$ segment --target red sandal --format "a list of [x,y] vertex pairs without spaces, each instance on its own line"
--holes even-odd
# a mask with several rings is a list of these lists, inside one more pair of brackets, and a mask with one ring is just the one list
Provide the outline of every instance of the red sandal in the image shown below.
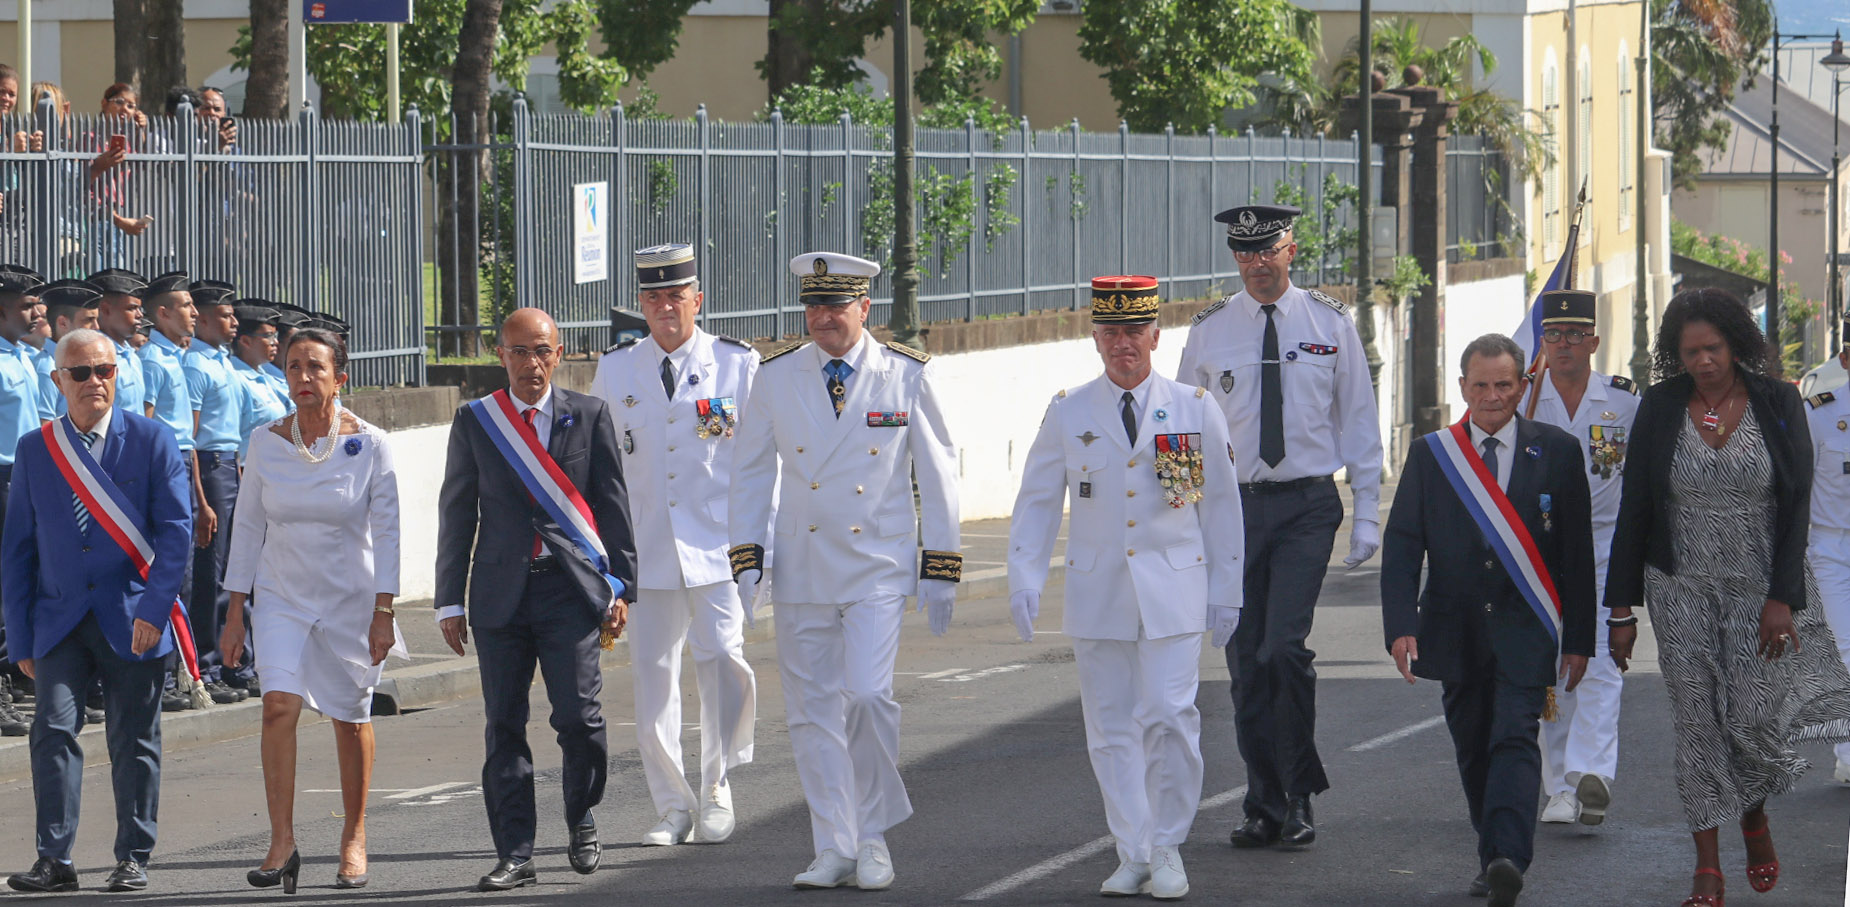
[[[1747,865],[1746,872],[1750,885],[1754,891],[1761,893],[1769,892],[1775,888],[1779,877],[1780,862],[1776,859],[1769,863]],[[1742,829],[1743,839],[1766,837],[1770,831],[1770,824],[1763,824],[1760,829],[1753,831]]]
[[[1692,894],[1681,903],[1680,907],[1724,907],[1724,894],[1721,890],[1714,894]],[[1696,871],[1696,876],[1711,875],[1718,879],[1725,887],[1725,876],[1719,869],[1708,867],[1699,867]]]

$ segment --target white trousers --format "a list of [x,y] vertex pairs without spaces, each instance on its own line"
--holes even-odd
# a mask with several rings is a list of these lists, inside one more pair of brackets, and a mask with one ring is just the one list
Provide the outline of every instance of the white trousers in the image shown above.
[[853,860],[864,842],[883,841],[883,832],[911,816],[913,810],[898,770],[900,707],[893,697],[893,674],[905,601],[903,596],[884,593],[845,605],[776,603],[774,612],[778,655],[793,755],[810,812],[814,851],[831,850]]
[[1181,845],[1186,839],[1197,812],[1203,781],[1203,762],[1200,750],[1200,716],[1196,706],[1202,633],[1192,633],[1162,638],[1132,641],[1073,638],[1089,755],[1104,803],[1108,828],[1116,840],[1119,860],[1150,863],[1153,847]]
[[691,649],[699,699],[702,794],[726,782],[727,769],[752,761],[756,704],[755,676],[743,653],[743,611],[735,583],[725,582],[673,590],[641,589],[629,617],[629,645],[633,663],[636,726],[640,757],[657,814],[673,810],[697,811],[703,802],[686,780],[681,741],[683,714],[681,682],[683,643]]
[[[1543,794],[1549,796],[1574,791],[1581,774],[1596,774],[1610,781],[1615,780],[1618,761],[1618,730],[1624,676],[1610,656],[1608,619],[1612,612],[1601,604],[1596,613],[1595,653],[1582,680],[1574,692],[1565,691],[1563,682],[1556,685],[1555,692],[1558,715],[1554,722],[1541,722],[1541,737]],[[1602,559],[1596,566],[1596,594],[1603,603],[1608,564]]]
[[[1810,533],[1809,557],[1818,582],[1825,617],[1835,639],[1841,657],[1850,667],[1850,532],[1813,526]],[[1834,749],[1837,760],[1850,762],[1850,742],[1838,744]]]

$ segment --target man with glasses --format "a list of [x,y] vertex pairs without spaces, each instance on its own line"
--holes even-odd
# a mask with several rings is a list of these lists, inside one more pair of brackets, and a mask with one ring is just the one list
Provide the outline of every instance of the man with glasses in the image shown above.
[[[1561,428],[1584,443],[1591,499],[1597,597],[1603,601],[1608,560],[1619,507],[1627,439],[1639,404],[1634,383],[1625,377],[1601,375],[1591,367],[1601,341],[1596,330],[1596,296],[1585,290],[1557,290],[1542,293],[1542,351],[1547,361],[1547,377],[1540,385],[1534,420]],[[1543,786],[1549,800],[1539,819],[1543,823],[1598,825],[1604,820],[1618,763],[1617,735],[1623,675],[1608,654],[1606,632],[1596,634],[1596,653],[1581,684],[1574,691],[1557,691],[1558,720],[1543,723]],[[1611,615],[1602,606],[1599,627]]]
[[1205,308],[1194,319],[1182,353],[1178,381],[1210,389],[1226,415],[1240,481],[1245,527],[1244,612],[1226,654],[1236,711],[1236,737],[1248,774],[1244,822],[1231,835],[1235,847],[1306,846],[1316,839],[1309,797],[1330,787],[1315,745],[1315,654],[1304,645],[1344,510],[1331,474],[1345,468],[1355,501],[1347,566],[1353,568],[1370,558],[1381,546],[1378,509],[1382,453],[1374,391],[1358,331],[1342,302],[1292,284],[1289,271],[1297,249],[1291,230],[1298,208],[1281,205],[1248,205],[1221,212],[1244,289]]

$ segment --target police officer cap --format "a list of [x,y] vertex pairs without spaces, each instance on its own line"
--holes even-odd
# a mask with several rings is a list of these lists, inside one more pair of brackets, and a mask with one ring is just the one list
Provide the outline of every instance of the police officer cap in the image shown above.
[[162,273],[148,281],[147,298],[167,293],[186,291],[191,283],[191,278],[186,272],[177,270]]
[[1593,293],[1585,290],[1565,289],[1544,291],[1541,295],[1542,324],[1571,324],[1592,325],[1596,323],[1596,300]]
[[873,278],[881,273],[880,265],[872,261],[843,254],[824,252],[812,252],[795,256],[790,263],[790,270],[801,278],[800,300],[806,305],[845,305],[868,295]]
[[61,279],[45,285],[39,290],[38,296],[43,304],[49,308],[66,307],[96,309],[99,305],[104,292],[95,284],[84,280],[68,279]]
[[137,320],[136,333],[150,336],[155,324],[149,319],[144,317]]
[[138,273],[124,268],[107,268],[93,273],[87,278],[88,282],[100,288],[105,295],[123,295],[141,298],[147,296],[148,281]]
[[240,334],[262,326],[279,326],[279,311],[265,300],[254,298],[242,298],[234,302],[234,314],[238,321]]
[[232,304],[236,291],[234,286],[228,282],[208,279],[202,279],[191,282],[187,287],[197,307]]
[[297,326],[299,328],[312,328],[324,330],[346,339],[351,333],[351,326],[343,319],[328,313],[315,313],[309,320]]
[[23,265],[11,264],[0,264],[0,293],[9,294],[28,294],[36,290],[45,283],[44,278],[35,271]]
[[678,243],[657,245],[634,251],[634,257],[639,289],[666,288],[690,283],[698,279],[695,256],[692,245]]
[[1235,251],[1261,251],[1274,245],[1280,235],[1291,229],[1294,219],[1302,213],[1299,208],[1288,205],[1255,204],[1236,207],[1221,212],[1214,217],[1215,221],[1227,225],[1229,247]]

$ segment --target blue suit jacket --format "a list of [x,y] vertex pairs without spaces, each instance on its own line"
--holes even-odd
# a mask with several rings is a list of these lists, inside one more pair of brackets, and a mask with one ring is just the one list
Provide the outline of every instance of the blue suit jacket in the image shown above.
[[155,556],[145,583],[128,557],[94,519],[80,536],[72,506],[72,491],[53,462],[41,432],[29,433],[18,445],[0,545],[0,570],[4,570],[4,607],[9,648],[16,658],[41,658],[75,628],[87,612],[94,612],[113,649],[123,658],[136,659],[129,649],[136,617],[164,630],[160,643],[136,660],[161,658],[173,649],[170,614],[191,549],[192,508],[187,475],[173,433],[159,422],[116,409],[96,460],[129,500],[128,516],[149,541]]

